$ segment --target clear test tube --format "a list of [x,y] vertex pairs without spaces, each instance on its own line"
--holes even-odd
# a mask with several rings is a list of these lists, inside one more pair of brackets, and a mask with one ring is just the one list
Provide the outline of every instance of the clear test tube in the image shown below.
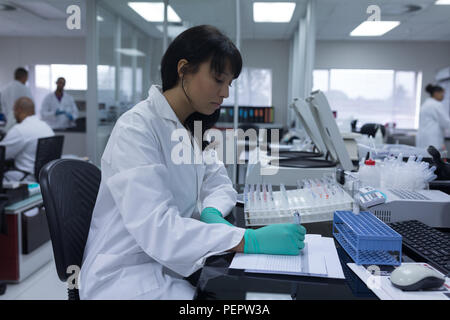
[[255,191],[255,186],[253,185],[251,185],[251,195],[250,206],[252,210],[253,212],[256,206]]
[[272,184],[269,184],[268,187],[269,195],[270,209],[274,210],[275,208],[274,196],[273,195]]
[[264,209],[267,210],[269,209],[268,202],[268,197],[266,188],[266,184],[264,184],[262,185],[263,191],[263,197],[264,205]]
[[287,216],[290,214],[289,205],[289,201],[288,197],[284,184],[281,184],[280,186],[282,202],[282,209],[280,212],[281,217],[280,218]]
[[256,207],[258,210],[261,209],[261,203],[260,188],[260,184],[257,184],[256,187],[256,200],[257,204]]
[[248,211],[249,207],[248,206],[248,185],[246,184],[244,188],[244,193],[243,197],[244,203],[244,211]]
[[361,184],[359,180],[357,179],[356,178],[353,182],[352,187],[352,194],[354,202],[353,203],[353,212],[354,214],[358,214],[360,213],[359,200],[359,191]]

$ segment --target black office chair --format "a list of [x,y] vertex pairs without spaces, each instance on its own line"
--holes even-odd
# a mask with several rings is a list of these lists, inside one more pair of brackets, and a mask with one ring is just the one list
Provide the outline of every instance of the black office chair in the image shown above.
[[[59,159],[46,164],[40,172],[40,185],[49,228],[57,272],[61,281],[66,282],[73,272],[68,273],[68,267],[72,266],[81,269],[83,255],[89,231],[92,215],[98,192],[101,179],[101,171],[94,165],[85,161],[70,159]],[[79,293],[77,288],[72,289],[68,288],[68,300],[79,300]]]
[[[46,164],[53,160],[61,158],[63,148],[64,140],[64,136],[51,136],[53,137],[40,138],[38,139],[36,151],[34,171],[34,176],[37,182],[39,182],[39,173],[42,167]],[[33,173],[16,168],[13,159],[7,159],[6,162],[7,170],[12,170],[21,172],[25,175],[19,180],[22,181]]]
[[361,134],[365,134],[369,136],[375,137],[376,132],[379,127],[381,130],[382,136],[385,137],[386,131],[385,127],[383,125],[374,123],[366,123],[361,127],[360,132]]

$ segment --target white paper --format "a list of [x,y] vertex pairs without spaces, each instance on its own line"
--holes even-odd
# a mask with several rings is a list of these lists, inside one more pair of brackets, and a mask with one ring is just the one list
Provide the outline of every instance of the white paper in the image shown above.
[[335,245],[334,238],[322,237],[322,246],[324,253],[325,258],[328,277],[329,278],[345,279],[345,277]]
[[319,235],[305,235],[305,247],[298,256],[280,255],[252,254],[244,254],[240,253],[236,254],[229,268],[236,269],[245,269],[246,272],[269,273],[284,274],[303,275],[338,278],[344,279],[345,278],[342,270],[334,243],[333,238],[323,238]]

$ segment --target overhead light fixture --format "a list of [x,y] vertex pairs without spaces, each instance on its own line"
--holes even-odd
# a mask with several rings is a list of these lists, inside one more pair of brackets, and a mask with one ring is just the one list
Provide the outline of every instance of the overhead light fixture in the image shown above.
[[398,26],[401,23],[398,21],[365,21],[357,26],[350,34],[350,36],[381,36]]
[[[147,21],[152,22],[164,22],[164,2],[128,2],[128,6],[130,7],[137,13]],[[169,5],[167,10],[168,22],[181,22],[180,18],[170,5]]]
[[99,15],[98,14],[96,18],[98,22],[103,22],[104,20],[105,19],[101,16]]
[[136,49],[132,48],[116,48],[115,51],[124,55],[130,56],[137,57],[145,56],[146,55],[142,52]]
[[287,23],[291,21],[296,5],[296,3],[292,2],[254,2],[253,5],[253,21],[257,23]]
[[450,0],[437,0],[435,3],[435,5],[450,5]]

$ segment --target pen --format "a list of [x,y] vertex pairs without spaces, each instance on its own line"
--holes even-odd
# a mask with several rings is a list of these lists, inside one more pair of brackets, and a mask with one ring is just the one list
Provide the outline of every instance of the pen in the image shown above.
[[294,213],[294,224],[300,225],[301,223],[301,219],[298,211],[297,209]]

